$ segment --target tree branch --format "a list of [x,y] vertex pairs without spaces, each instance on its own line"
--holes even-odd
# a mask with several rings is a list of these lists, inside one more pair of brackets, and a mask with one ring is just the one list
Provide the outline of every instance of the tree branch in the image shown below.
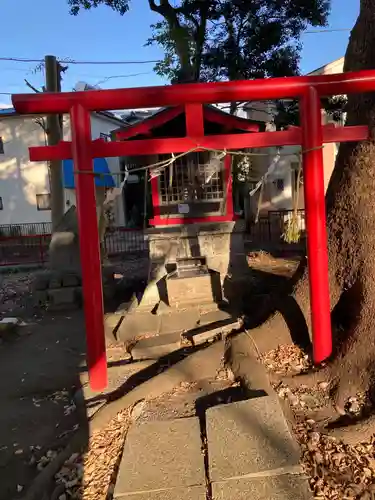
[[200,73],[202,62],[202,55],[207,33],[206,34],[207,29],[208,9],[209,7],[206,1],[200,9],[200,16],[201,20],[200,24],[196,21],[196,49],[195,72],[195,79],[199,82]]
[[174,8],[170,5],[169,0],[160,0],[160,5],[156,4],[155,0],[147,0],[149,1],[149,5],[151,10],[160,14],[164,16],[167,12],[171,10],[174,11]]
[[29,82],[28,81],[27,79],[24,79],[25,82],[28,87],[32,90],[37,93],[38,93],[42,92],[36,88]]

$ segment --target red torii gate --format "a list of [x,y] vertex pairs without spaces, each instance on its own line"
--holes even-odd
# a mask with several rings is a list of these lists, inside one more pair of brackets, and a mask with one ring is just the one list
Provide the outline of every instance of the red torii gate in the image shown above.
[[[232,149],[294,145],[302,145],[308,258],[313,338],[314,360],[316,364],[324,361],[332,352],[326,223],[323,168],[323,143],[366,140],[369,136],[368,128],[364,126],[342,127],[323,127],[321,121],[320,97],[375,91],[375,70],[350,73],[305,77],[294,77],[247,81],[187,84],[170,86],[60,93],[26,94],[13,95],[12,100],[15,110],[22,114],[56,114],[71,113],[72,141],[53,146],[30,147],[30,161],[44,161],[56,159],[73,159],[75,167],[77,206],[79,227],[87,344],[87,362],[92,390],[101,390],[107,386],[107,373],[103,317],[103,303],[98,228],[95,204],[95,192],[93,172],[93,158],[178,152],[186,152],[193,148]],[[279,132],[252,133],[204,136],[202,104],[226,102],[278,99],[293,98],[300,100],[301,127]],[[187,136],[183,138],[133,140],[129,142],[107,142],[91,139],[90,112],[108,110],[181,105],[186,107]]]

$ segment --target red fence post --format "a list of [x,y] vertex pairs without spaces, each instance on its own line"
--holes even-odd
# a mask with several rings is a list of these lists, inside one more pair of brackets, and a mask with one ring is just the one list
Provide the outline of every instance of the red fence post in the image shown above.
[[315,363],[320,363],[329,357],[332,351],[330,307],[326,219],[325,202],[323,153],[323,140],[320,99],[316,90],[310,86],[300,101],[300,106],[302,134],[305,212],[307,236],[307,244],[312,328],[313,340],[313,354]]
[[[91,389],[96,390],[103,390],[107,384],[107,371],[104,328],[104,314],[102,284],[99,238],[95,196],[94,175],[75,173],[75,178],[79,233],[80,250],[83,284],[83,293],[86,329],[87,363]],[[75,170],[91,172],[93,168],[93,162],[91,152],[91,133],[90,114],[83,106],[77,104],[72,107],[70,114],[71,118],[72,147]]]
[[39,238],[39,243],[40,257],[40,261],[43,265],[44,261],[44,251],[43,247],[44,241],[44,235],[40,235]]

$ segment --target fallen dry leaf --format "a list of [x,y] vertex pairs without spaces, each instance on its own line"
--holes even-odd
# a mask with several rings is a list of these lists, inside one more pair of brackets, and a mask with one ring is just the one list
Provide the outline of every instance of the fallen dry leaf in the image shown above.
[[271,350],[263,355],[263,362],[268,370],[280,375],[295,374],[300,373],[309,369],[311,365],[311,361],[306,353],[305,353],[298,347],[294,345],[280,345],[275,349]]
[[62,468],[55,476],[58,483],[63,484],[66,489],[66,496],[73,498],[78,498],[81,500],[106,500],[114,489],[114,484],[125,439],[128,428],[132,420],[132,413],[133,409],[127,409],[120,413],[103,429],[94,433],[88,445],[88,450],[84,455],[74,454],[67,460]]
[[[283,382],[274,386],[278,396],[288,402],[296,418],[294,430],[302,451],[301,460],[305,472],[309,478],[310,487],[316,500],[373,500],[375,496],[375,435],[371,442],[350,446],[328,436],[317,429],[317,424],[309,415],[312,411],[319,410],[325,407],[329,401],[329,383],[323,382],[313,387],[301,386],[292,389]],[[277,370],[281,373],[288,374],[295,369],[301,359],[302,355],[298,348],[281,346],[266,355],[264,361],[269,370]],[[346,409],[348,414],[358,415],[367,403],[365,395],[359,394],[349,399]]]

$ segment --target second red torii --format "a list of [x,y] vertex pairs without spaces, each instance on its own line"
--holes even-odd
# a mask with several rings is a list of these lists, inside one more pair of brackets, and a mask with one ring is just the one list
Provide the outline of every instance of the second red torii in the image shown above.
[[[332,352],[326,223],[323,169],[323,143],[328,142],[356,141],[368,139],[368,128],[363,126],[331,128],[322,126],[320,97],[360,92],[370,92],[375,90],[375,70],[344,74],[245,81],[191,84],[160,87],[106,90],[60,93],[21,94],[12,96],[13,104],[17,112],[24,114],[56,114],[71,113],[72,141],[49,147],[30,147],[30,160],[35,161],[73,158],[76,170],[77,204],[79,227],[87,342],[87,359],[91,388],[101,391],[107,384],[106,360],[103,319],[103,304],[98,231],[95,204],[95,193],[93,173],[93,158],[130,155],[184,152],[198,147],[218,150],[293,145],[302,145],[303,159],[307,241],[314,356],[315,363],[323,362]],[[279,132],[249,133],[205,136],[203,132],[202,115],[202,104],[226,102],[277,99],[285,98],[300,99],[301,127]],[[134,140],[129,142],[116,142],[91,141],[90,112],[117,109],[130,109],[162,106],[186,106],[187,137],[179,138]]]

